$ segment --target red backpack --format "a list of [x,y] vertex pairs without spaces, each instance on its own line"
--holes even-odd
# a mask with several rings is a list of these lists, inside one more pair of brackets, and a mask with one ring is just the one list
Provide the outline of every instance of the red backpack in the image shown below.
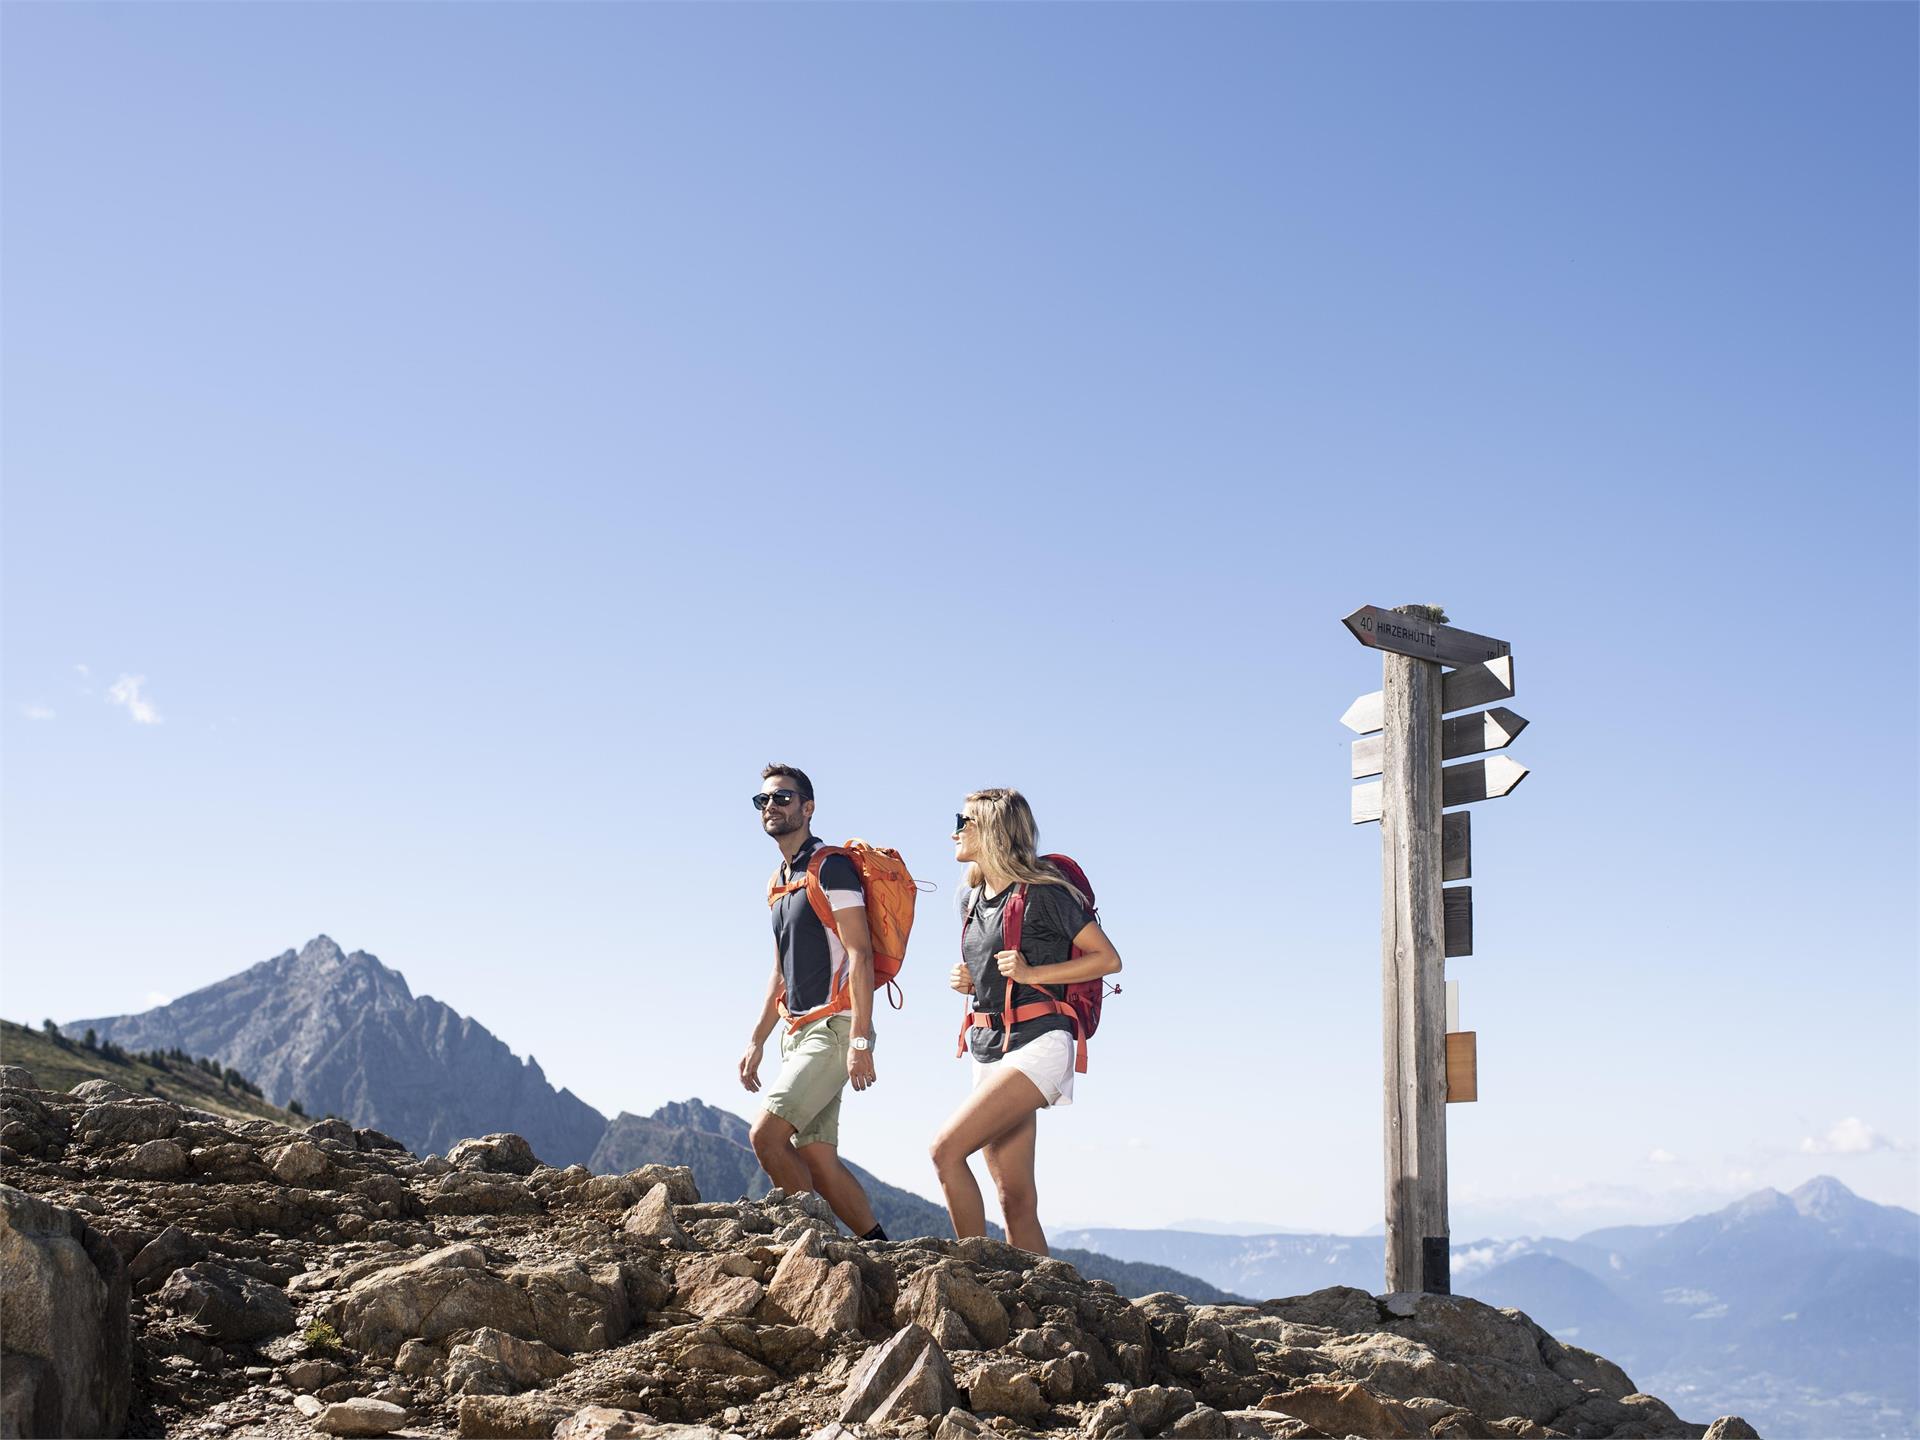
[[[1102,977],[1066,984],[1064,999],[1047,998],[1004,1010],[1000,1015],[1004,1049],[1009,1046],[1014,1024],[1051,1014],[1064,1015],[1072,1022],[1076,1038],[1076,1073],[1087,1072],[1087,1041],[1097,1030],[1108,981]],[[1003,949],[1018,950],[1021,942],[1028,886],[1021,882],[1008,899],[1003,919]],[[1091,917],[1097,921],[1097,906],[1092,886],[1078,863],[1065,855],[1053,854],[1040,857],[1056,866],[1082,895]],[[974,1012],[969,1006],[958,1037],[957,1056],[966,1054],[966,1035],[971,1028],[992,1028],[993,1015]],[[970,901],[963,922],[962,935],[973,914]],[[1007,999],[1012,1000],[1015,984],[1007,982]],[[1077,958],[1084,952],[1073,946],[1069,958]],[[1121,994],[1121,987],[1113,985],[1113,993]]]

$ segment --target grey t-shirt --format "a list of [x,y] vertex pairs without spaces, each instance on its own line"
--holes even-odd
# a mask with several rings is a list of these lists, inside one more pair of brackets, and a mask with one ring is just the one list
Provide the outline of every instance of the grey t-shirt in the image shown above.
[[[1007,979],[1000,973],[994,956],[1005,948],[1003,926],[1006,903],[1016,887],[991,897],[976,891],[962,938],[963,958],[973,979],[972,1010],[996,1018],[995,1029],[971,1029],[968,1035],[972,1055],[983,1063],[998,1060],[1003,1053],[997,1017],[1007,1008]],[[1053,884],[1028,884],[1020,947],[1028,963],[1036,967],[1061,963],[1071,958],[1072,940],[1094,918],[1069,887]],[[1073,1023],[1063,1015],[1048,1015],[1016,1023],[1009,1048],[1018,1048],[1042,1034],[1062,1030],[1072,1033]],[[1048,998],[1064,999],[1066,986],[1034,987],[1020,982],[1014,986],[1013,1007]]]

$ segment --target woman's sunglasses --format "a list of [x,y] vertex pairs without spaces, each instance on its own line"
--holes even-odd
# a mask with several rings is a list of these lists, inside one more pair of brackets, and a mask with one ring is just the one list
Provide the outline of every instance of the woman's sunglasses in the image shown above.
[[956,835],[962,832],[973,820],[974,818],[963,813],[956,813],[955,822],[952,833]]
[[799,797],[798,791],[782,788],[772,792],[755,793],[752,797],[752,804],[756,810],[764,810],[771,804],[784,808],[794,803]]

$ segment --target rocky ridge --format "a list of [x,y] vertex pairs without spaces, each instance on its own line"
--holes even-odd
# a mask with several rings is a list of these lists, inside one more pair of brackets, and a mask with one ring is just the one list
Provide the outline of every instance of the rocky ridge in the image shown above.
[[[315,1434],[603,1437],[686,1437],[1033,1436],[1739,1436],[1753,1433],[1736,1419],[1691,1426],[1603,1358],[1557,1342],[1522,1314],[1456,1298],[1333,1290],[1256,1305],[1198,1305],[1164,1292],[1131,1302],[1059,1259],[1042,1259],[994,1240],[848,1241],[818,1197],[779,1193],[727,1204],[703,1201],[687,1169],[650,1164],[616,1176],[544,1165],[519,1135],[491,1134],[421,1160],[382,1133],[329,1119],[297,1132],[266,1121],[232,1121],[90,1080],[65,1093],[40,1090],[28,1071],[0,1068],[0,1274],[7,1353],[0,1375],[0,1434],[297,1435]],[[56,1418],[83,1391],[109,1408],[81,1422]],[[88,1327],[99,1343],[80,1356],[71,1341]]]

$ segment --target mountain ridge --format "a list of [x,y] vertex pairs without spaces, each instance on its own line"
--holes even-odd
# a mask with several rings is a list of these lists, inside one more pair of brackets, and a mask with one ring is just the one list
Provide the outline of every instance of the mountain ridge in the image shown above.
[[[183,1047],[235,1066],[253,1077],[278,1104],[297,1098],[311,1115],[335,1114],[360,1127],[386,1132],[419,1155],[448,1152],[460,1139],[496,1132],[518,1133],[540,1159],[560,1169],[577,1163],[604,1175],[659,1163],[688,1166],[702,1192],[719,1198],[765,1196],[771,1185],[750,1149],[748,1121],[695,1097],[666,1103],[647,1116],[622,1110],[610,1120],[566,1089],[554,1090],[533,1056],[522,1060],[485,1026],[427,994],[415,995],[402,973],[365,951],[347,952],[323,933],[297,951],[291,949],[145,1013],[73,1021],[68,1027],[132,1049]],[[1231,1300],[1233,1294],[1185,1271],[1075,1249],[1062,1257],[1131,1295],[1174,1290],[1202,1304]],[[945,1208],[846,1162],[868,1191],[878,1220],[894,1236],[940,1236],[950,1232]]]

